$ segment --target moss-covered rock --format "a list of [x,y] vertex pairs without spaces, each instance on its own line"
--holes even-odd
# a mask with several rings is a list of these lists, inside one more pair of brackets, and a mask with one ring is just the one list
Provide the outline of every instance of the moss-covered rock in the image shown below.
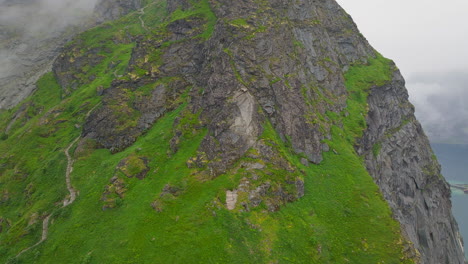
[[122,179],[116,176],[115,176],[110,179],[110,183],[106,186],[101,198],[103,202],[102,210],[103,208],[103,210],[116,208],[122,204],[125,193],[127,191],[125,181]]
[[120,161],[116,168],[117,171],[122,173],[129,178],[133,178],[134,177],[140,179],[140,180],[145,178],[150,169],[148,166],[149,160],[147,157],[141,157],[136,155],[132,155]]

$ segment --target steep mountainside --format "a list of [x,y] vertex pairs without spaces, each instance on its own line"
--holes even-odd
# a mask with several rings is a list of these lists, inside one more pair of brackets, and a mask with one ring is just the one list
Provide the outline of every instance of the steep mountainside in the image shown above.
[[409,102],[403,79],[395,65],[376,52],[359,32],[352,20],[334,0],[255,0],[238,1],[216,0],[156,0],[142,4],[142,9],[78,35],[55,60],[52,71],[41,78],[33,95],[11,110],[0,112],[0,154],[0,260],[17,263],[134,263],[464,263],[461,237],[451,213],[450,192]]
[[413,107],[408,101],[408,95],[404,85],[404,81],[400,74],[396,73],[393,78],[392,82],[380,87],[373,88],[368,99],[369,109],[367,120],[368,126],[358,148],[358,153],[365,156],[366,164],[369,171],[381,188],[385,198],[389,203],[396,217],[402,225],[405,234],[413,241],[423,257],[423,263],[463,263],[462,258],[452,260],[450,256],[459,255],[463,244],[456,222],[448,211],[451,206],[450,195],[450,187],[440,173],[440,166],[419,123],[415,120]]

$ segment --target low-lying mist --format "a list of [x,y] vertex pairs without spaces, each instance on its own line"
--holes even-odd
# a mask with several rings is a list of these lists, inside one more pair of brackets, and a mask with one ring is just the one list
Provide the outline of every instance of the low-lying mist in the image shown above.
[[22,74],[21,68],[28,66],[27,60],[34,59],[33,51],[40,45],[42,49],[46,44],[41,42],[45,40],[59,36],[68,30],[72,30],[71,26],[79,25],[89,21],[98,0],[0,0],[0,79],[9,76]]
[[22,34],[27,37],[31,36],[36,37],[47,36],[51,33],[61,30],[71,25],[76,25],[86,20],[93,11],[96,4],[97,0],[40,0],[36,1],[30,0],[0,0],[0,25],[13,30],[17,33]]

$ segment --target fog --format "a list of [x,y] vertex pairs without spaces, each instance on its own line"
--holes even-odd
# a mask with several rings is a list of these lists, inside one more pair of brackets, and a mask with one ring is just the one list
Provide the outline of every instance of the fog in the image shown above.
[[410,99],[416,108],[416,113],[432,142],[468,143],[468,114],[467,110],[468,100],[468,65],[468,30],[466,19],[468,15],[468,0],[447,0],[442,2],[433,0],[338,0],[344,9],[351,15],[361,31],[371,44],[375,48],[385,56],[394,59],[407,81],[407,85],[410,95]]
[[78,24],[87,18],[92,12],[97,0],[24,0],[20,1],[16,0],[0,0],[1,9],[0,10],[0,25],[4,26],[8,29],[13,30],[26,37],[31,36],[48,36],[52,33],[65,28],[68,26]]
[[10,65],[13,63],[14,63],[14,57],[10,55],[9,54],[6,50],[0,50],[0,78],[6,76],[10,75],[12,74]]
[[46,40],[57,37],[65,32],[73,30],[72,26],[88,22],[93,12],[97,0],[0,0],[0,78],[14,75],[21,76],[28,65],[32,65],[31,61],[36,60],[34,52],[35,49],[45,50],[50,49]]

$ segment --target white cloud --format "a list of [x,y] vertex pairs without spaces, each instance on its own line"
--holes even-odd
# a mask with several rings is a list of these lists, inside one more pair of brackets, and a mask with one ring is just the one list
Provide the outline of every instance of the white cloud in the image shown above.
[[35,60],[34,52],[37,47],[41,47],[42,51],[48,48],[45,40],[59,36],[72,26],[88,22],[92,15],[96,4],[98,0],[0,0],[0,78],[16,74],[23,75],[23,64],[29,64],[28,60]]
[[94,9],[97,0],[40,0],[28,2],[24,4],[20,2],[6,5],[4,1],[0,9],[0,24],[9,28],[15,29],[18,33],[27,36],[40,36],[47,37],[56,32],[63,29],[68,26],[77,24],[87,19]]
[[433,0],[337,0],[353,18],[362,32],[368,39],[372,45],[384,55],[395,60],[405,75],[419,72],[456,71],[462,69],[468,69],[468,29],[466,22],[468,15],[468,0],[447,0],[442,2]]
[[468,80],[468,73],[458,72],[450,73],[426,73],[414,74],[409,77],[407,86],[412,88],[412,92],[409,97],[416,107],[416,113],[418,118],[424,126],[426,131],[433,141],[442,142],[449,142],[468,143]]

